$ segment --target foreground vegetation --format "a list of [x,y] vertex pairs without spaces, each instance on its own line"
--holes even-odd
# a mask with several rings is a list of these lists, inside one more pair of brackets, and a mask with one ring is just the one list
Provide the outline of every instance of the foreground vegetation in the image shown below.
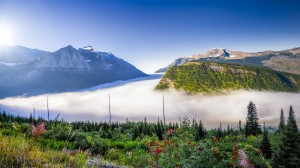
[[276,71],[260,67],[253,67],[241,65],[221,63],[211,62],[188,62],[183,65],[179,66],[173,66],[168,69],[164,76],[159,83],[156,88],[159,89],[165,89],[169,88],[182,89],[185,91],[192,93],[204,93],[219,92],[225,90],[250,89],[257,90],[285,91],[283,92],[299,92],[300,88],[300,76],[295,74],[290,74]]
[[161,120],[156,123],[150,123],[146,120],[138,122],[114,123],[110,124],[103,122],[75,122],[69,123],[61,120],[55,119],[48,122],[41,118],[35,119],[32,117],[27,118],[10,115],[5,112],[0,112],[0,165],[3,167],[101,167],[111,164],[132,167],[252,167],[300,167],[300,160],[299,133],[295,119],[294,110],[290,106],[289,115],[286,125],[283,110],[281,113],[281,118],[279,128],[276,132],[268,132],[268,128],[264,127],[262,129],[258,121],[256,108],[254,103],[250,101],[248,107],[247,121],[244,126],[240,122],[237,128],[228,127],[223,129],[221,123],[218,129],[206,130],[201,121],[190,120],[186,117],[182,118],[179,123],[170,123],[165,125]]

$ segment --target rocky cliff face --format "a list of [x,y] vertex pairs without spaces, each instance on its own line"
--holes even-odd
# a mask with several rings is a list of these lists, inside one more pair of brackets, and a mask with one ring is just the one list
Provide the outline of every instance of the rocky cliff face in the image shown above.
[[80,53],[80,52],[71,46],[67,46],[67,47],[61,49],[57,51],[52,53],[48,53],[48,55],[44,57],[34,61],[32,64],[33,64],[35,68],[46,69],[75,69],[90,70],[90,68],[88,64],[84,59],[84,58]]

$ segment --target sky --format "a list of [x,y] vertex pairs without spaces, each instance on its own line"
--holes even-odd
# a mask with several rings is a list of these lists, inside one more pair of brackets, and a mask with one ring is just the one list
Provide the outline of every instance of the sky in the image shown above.
[[76,48],[91,45],[98,51],[108,51],[125,60],[147,73],[151,73],[158,69],[166,66],[179,57],[187,56],[198,53],[205,53],[208,49],[217,47],[243,51],[281,50],[300,46],[300,1],[294,0],[279,1],[275,0],[246,1],[238,0],[209,0],[205,1],[175,0],[102,0],[97,1],[88,0],[0,0],[0,42],[2,38],[11,45],[19,45],[49,51],[55,51],[70,44]]

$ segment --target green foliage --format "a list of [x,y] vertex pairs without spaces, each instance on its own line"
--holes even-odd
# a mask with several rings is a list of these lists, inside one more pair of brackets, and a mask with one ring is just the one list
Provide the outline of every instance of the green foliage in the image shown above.
[[286,126],[283,132],[283,136],[277,152],[276,152],[274,160],[274,167],[278,167],[295,168],[300,167],[300,137],[299,132],[295,118],[295,113],[291,105],[290,107],[288,121]]
[[[1,167],[45,167],[46,164],[49,167],[61,167],[63,164],[66,167],[85,167],[86,161],[87,156],[80,153],[73,156],[66,154],[61,151],[45,150],[43,151],[39,149],[39,147],[34,144],[32,140],[28,139],[23,136],[8,136],[0,135],[0,163]],[[82,155],[84,156],[84,160],[82,159]]]
[[259,125],[258,121],[257,112],[255,104],[251,101],[250,102],[247,108],[248,110],[245,129],[245,134],[246,136],[253,135],[257,135],[261,133],[260,125]]
[[169,68],[160,82],[155,89],[165,89],[174,87],[176,89],[182,89],[190,93],[208,93],[217,92],[225,90],[247,89],[260,90],[271,90],[275,91],[296,92],[300,91],[300,76],[298,75],[285,73],[259,67],[254,67],[231,64],[206,62],[188,62],[183,65],[179,66],[174,66]]
[[260,148],[265,157],[265,158],[269,159],[272,158],[272,152],[271,145],[269,140],[267,131],[265,130],[264,129],[263,139],[261,143],[261,144]]
[[282,132],[284,130],[285,126],[285,121],[283,109],[281,109],[280,117],[280,121],[278,129],[278,132]]
[[[47,133],[41,136],[38,140],[34,141],[31,136],[29,130],[28,118],[24,117],[17,118],[8,114],[0,113],[0,116],[7,118],[9,115],[9,120],[0,122],[0,164],[4,167],[43,167],[46,163],[50,167],[86,167],[88,161],[90,157],[99,158],[104,162],[112,162],[118,165],[137,167],[240,167],[241,153],[245,154],[247,160],[247,166],[262,167],[270,167],[268,164],[274,162],[266,154],[266,149],[270,149],[270,144],[273,151],[281,151],[276,153],[279,159],[287,159],[288,153],[294,148],[292,160],[274,160],[275,166],[279,162],[285,163],[287,161],[293,162],[288,166],[292,167],[295,166],[300,152],[295,145],[299,145],[299,140],[293,139],[293,137],[299,137],[293,109],[290,108],[289,122],[282,133],[269,133],[269,135],[253,134],[245,137],[243,128],[234,129],[227,126],[227,131],[221,126],[217,129],[206,130],[201,121],[199,123],[186,117],[182,118],[179,123],[170,123],[166,126],[159,119],[156,123],[147,122],[147,120],[137,122],[113,123],[110,125],[104,122],[74,122],[70,123],[63,121],[46,121]],[[250,118],[255,119],[256,111],[254,103],[249,103],[250,108],[247,109],[253,114]],[[282,151],[288,147],[289,151]]]
[[196,121],[195,126],[195,130],[196,128],[195,133],[195,141],[198,141],[202,139],[206,136],[206,131],[201,120],[200,119],[199,125]]
[[105,155],[108,150],[108,145],[102,140],[98,137],[97,136],[85,133],[81,133],[77,135],[75,139],[75,147],[78,149],[84,150],[88,150],[93,153],[98,154]]

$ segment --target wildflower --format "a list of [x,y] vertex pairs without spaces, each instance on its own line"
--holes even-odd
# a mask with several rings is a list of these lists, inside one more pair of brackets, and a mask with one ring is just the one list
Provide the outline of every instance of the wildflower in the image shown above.
[[258,148],[257,153],[258,154],[260,154],[262,152],[261,148]]
[[154,144],[157,145],[158,145],[158,141],[155,141]]
[[36,139],[43,134],[47,132],[46,128],[45,127],[45,123],[40,123],[39,125],[35,126],[32,124],[31,125],[31,132],[32,136]]
[[247,156],[245,152],[243,152],[245,151],[241,149],[238,151],[240,160],[239,161],[239,166],[242,167],[248,167],[250,163],[248,159],[247,160]]
[[173,133],[173,128],[170,128],[168,131],[168,136],[172,135]]
[[166,146],[168,142],[166,141],[168,140],[163,140],[165,146]]
[[157,146],[156,149],[156,153],[159,154],[164,151],[162,150]]
[[230,168],[231,167],[234,167],[234,163],[230,162],[232,163],[229,163]]
[[214,142],[218,142],[218,138],[216,137],[214,137]]
[[152,143],[150,143],[150,149],[152,147]]
[[234,143],[234,147],[236,148],[236,143]]
[[179,157],[178,156],[176,152],[174,156],[175,159]]

